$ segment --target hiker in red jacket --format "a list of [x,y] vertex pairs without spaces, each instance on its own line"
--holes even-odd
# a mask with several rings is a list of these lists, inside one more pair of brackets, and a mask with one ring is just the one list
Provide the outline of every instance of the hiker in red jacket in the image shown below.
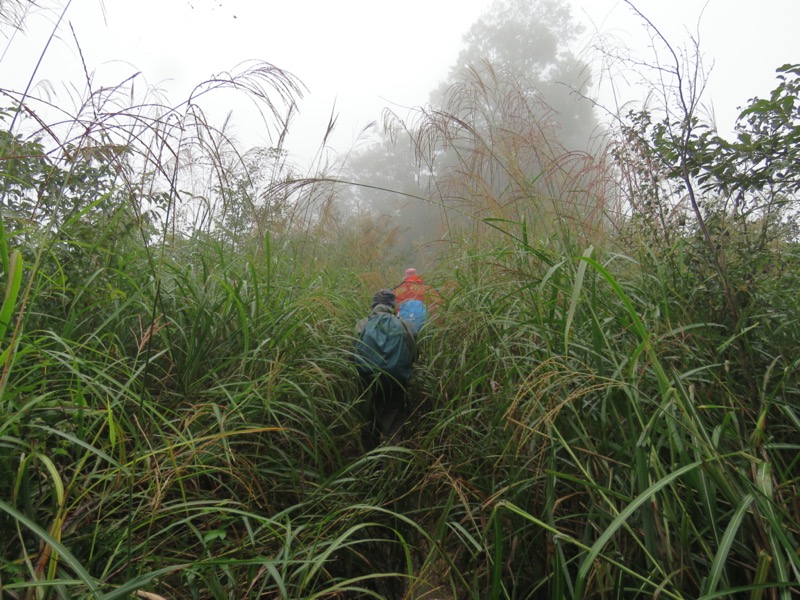
[[438,291],[432,286],[425,284],[415,268],[407,268],[402,284],[394,288],[397,306],[397,313],[399,317],[413,326],[416,331],[420,331],[427,321],[429,316],[434,317],[442,302],[442,298]]

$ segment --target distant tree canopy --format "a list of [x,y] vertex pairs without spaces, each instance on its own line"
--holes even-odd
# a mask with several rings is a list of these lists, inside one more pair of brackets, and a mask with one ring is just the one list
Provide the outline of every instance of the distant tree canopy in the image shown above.
[[[526,144],[538,146],[524,151],[530,172],[527,176],[533,178],[560,154],[585,149],[598,124],[591,105],[584,96],[590,82],[588,66],[575,57],[569,46],[581,31],[581,26],[573,21],[568,5],[561,0],[497,0],[485,15],[475,22],[463,38],[464,47],[442,83],[429,94],[429,106],[417,113],[418,121],[410,123],[390,115],[386,123],[394,128],[383,134],[381,141],[358,153],[349,165],[354,182],[401,192],[394,200],[387,200],[392,192],[374,192],[364,187],[352,189],[347,203],[376,213],[398,217],[398,226],[418,229],[411,238],[419,239],[421,229],[439,238],[442,233],[440,219],[431,219],[431,206],[422,206],[403,194],[423,195],[431,182],[464,167],[465,154],[453,137],[463,137],[463,132],[454,134],[450,125],[441,124],[449,119],[451,124],[462,121],[472,131],[466,143],[473,148],[479,137],[481,141],[494,139],[505,130],[515,140],[503,144],[508,148]],[[509,187],[504,174],[489,174],[493,188]],[[439,139],[432,139],[430,125],[436,119]]]
[[464,68],[487,60],[497,69],[503,69],[531,75],[540,80],[545,80],[560,67],[563,62],[573,60],[567,46],[581,32],[582,27],[573,21],[568,7],[559,0],[497,0],[490,11],[477,21],[464,36],[465,47],[461,52],[456,63],[451,70],[448,80],[453,81]]
[[431,95],[431,104],[439,107],[452,85],[478,77],[484,82],[496,78],[506,80],[512,77],[528,94],[538,96],[556,121],[559,141],[570,149],[584,149],[597,124],[591,105],[584,97],[591,82],[589,66],[574,55],[570,47],[584,28],[572,19],[569,6],[561,0],[496,0],[489,11],[472,26],[464,37],[465,46],[446,78]]

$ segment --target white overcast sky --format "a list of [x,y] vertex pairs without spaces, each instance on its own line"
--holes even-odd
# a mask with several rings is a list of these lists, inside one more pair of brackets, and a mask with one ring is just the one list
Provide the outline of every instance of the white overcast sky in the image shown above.
[[[82,66],[68,25],[72,25],[95,86],[113,86],[138,70],[147,84],[161,87],[172,105],[183,101],[193,86],[248,59],[264,60],[297,76],[308,89],[291,130],[288,148],[300,164],[308,164],[319,146],[332,109],[339,115],[333,145],[337,151],[348,151],[365,125],[380,120],[383,107],[399,109],[425,104],[430,90],[443,80],[462,46],[462,37],[472,23],[491,6],[493,0],[405,0],[401,2],[351,0],[71,0],[57,38],[52,41],[33,80],[51,82],[58,94],[70,80],[83,87]],[[634,3],[678,46],[686,42],[705,7],[700,25],[701,45],[707,67],[714,63],[705,102],[713,104],[720,131],[730,130],[737,111],[751,96],[764,96],[776,86],[775,69],[782,64],[800,62],[797,28],[800,21],[800,0],[639,0]],[[24,31],[0,39],[0,87],[22,90],[35,69],[58,14],[55,10],[30,15]],[[570,0],[574,18],[586,24],[588,33],[612,34],[650,59],[651,53],[642,45],[641,24],[622,0]],[[249,145],[268,144],[265,133],[245,122],[236,124]]]

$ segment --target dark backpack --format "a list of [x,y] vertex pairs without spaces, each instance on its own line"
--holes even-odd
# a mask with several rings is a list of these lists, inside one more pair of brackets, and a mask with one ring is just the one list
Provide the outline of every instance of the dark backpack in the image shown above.
[[400,306],[398,312],[398,316],[406,322],[410,324],[416,332],[419,332],[425,324],[427,319],[427,308],[424,302],[418,299],[411,299],[403,302]]
[[387,374],[402,382],[407,382],[411,375],[412,358],[406,339],[406,330],[398,318],[391,314],[384,313],[371,314],[360,337],[356,344],[355,355],[357,368],[360,374],[367,376],[373,376],[383,373]]

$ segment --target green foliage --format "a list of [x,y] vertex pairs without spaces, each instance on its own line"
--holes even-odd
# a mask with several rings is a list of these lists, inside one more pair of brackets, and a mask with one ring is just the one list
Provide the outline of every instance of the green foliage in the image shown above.
[[716,149],[719,153],[714,160],[709,160],[710,170],[714,177],[714,186],[732,192],[760,192],[774,195],[791,197],[800,190],[800,182],[795,167],[799,159],[800,131],[800,65],[788,64],[777,69],[779,84],[767,99],[754,98],[740,114],[737,126],[738,139],[730,144],[718,139]]

